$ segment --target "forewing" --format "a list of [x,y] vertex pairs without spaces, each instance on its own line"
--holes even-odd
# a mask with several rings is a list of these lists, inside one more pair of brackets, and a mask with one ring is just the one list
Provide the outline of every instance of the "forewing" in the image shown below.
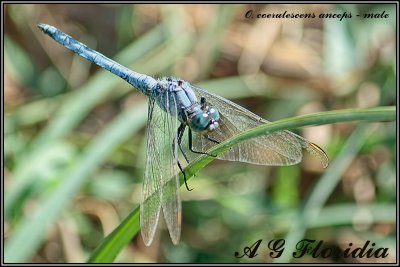
[[156,121],[158,116],[154,100],[150,99],[149,101],[148,114],[147,137],[147,146],[144,176],[142,186],[142,192],[140,210],[140,214],[141,234],[145,244],[148,246],[152,243],[157,226],[161,207],[161,176],[163,172],[158,143],[157,138],[159,134]]
[[[163,169],[163,173],[161,176],[163,190],[161,196],[162,197],[161,201],[165,220],[173,243],[178,244],[180,238],[181,228],[181,203],[179,191],[179,180],[178,176],[179,172],[177,166],[177,143],[175,142],[177,133],[178,125],[176,117],[162,111],[163,118],[159,123],[159,129],[161,130],[159,138],[163,140],[164,149],[159,153],[162,160]],[[160,101],[171,114],[177,114],[177,99],[175,99],[175,95],[167,91],[165,94],[160,96]]]
[[[219,159],[234,161],[239,161],[264,165],[292,165],[301,161],[302,157],[302,148],[304,148],[312,154],[320,159],[325,168],[328,164],[328,160],[324,151],[314,144],[299,136],[289,131],[283,131],[261,136],[244,141],[233,147],[229,150],[218,156]],[[270,122],[262,118],[240,106],[226,99],[200,88],[192,86],[192,88],[198,98],[205,97],[207,105],[216,107],[219,111],[221,117],[219,123],[219,127],[214,131],[207,134],[212,139],[221,142],[237,134],[263,124]],[[205,152],[216,144],[197,132],[194,141],[194,150]]]
[[[153,240],[157,225],[161,207],[162,207],[171,238],[174,244],[178,243],[180,236],[180,221],[181,207],[178,189],[179,187],[176,166],[172,144],[176,127],[176,119],[165,112],[157,105],[154,99],[149,99],[149,113],[148,111],[149,120],[147,130],[147,151],[141,203],[141,232],[145,244],[149,246]],[[162,102],[166,99],[160,99]]]

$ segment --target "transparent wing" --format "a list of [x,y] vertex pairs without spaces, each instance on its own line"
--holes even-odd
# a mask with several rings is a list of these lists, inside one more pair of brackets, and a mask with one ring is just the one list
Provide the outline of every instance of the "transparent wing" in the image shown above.
[[144,177],[142,185],[142,192],[140,210],[140,214],[141,234],[145,244],[148,246],[152,243],[158,222],[161,205],[161,181],[160,176],[162,173],[161,164],[161,160],[158,154],[160,153],[156,142],[158,132],[154,123],[157,116],[153,116],[156,111],[154,109],[155,105],[154,100],[150,99],[149,101],[148,114],[148,118],[149,122],[147,126],[147,145]]
[[[263,165],[292,165],[300,162],[302,158],[302,148],[306,149],[308,152],[319,159],[325,168],[328,164],[328,158],[324,151],[315,144],[308,141],[300,136],[288,131],[282,131],[244,141],[218,156],[219,159],[245,162]],[[193,91],[199,99],[203,96],[208,104],[217,108],[219,111],[221,118],[219,122],[219,127],[214,131],[208,134],[209,137],[219,142],[221,142],[239,133],[255,127],[269,122],[244,108],[226,99],[200,88],[192,86]],[[200,134],[196,133],[193,144],[195,150],[204,152],[216,145]]]
[[147,128],[147,149],[144,178],[143,181],[141,205],[141,233],[145,244],[149,246],[153,240],[159,217],[161,207],[162,207],[171,238],[174,244],[179,243],[180,233],[180,223],[181,205],[178,191],[179,187],[175,161],[174,156],[175,151],[172,148],[172,142],[175,135],[176,127],[176,119],[160,109],[160,107],[156,104],[154,99],[150,99],[148,112],[149,120]]
[[172,93],[170,96],[167,91],[166,94],[161,95],[159,100],[162,104],[171,113],[168,114],[157,107],[157,108],[162,115],[158,127],[161,130],[159,139],[163,139],[164,148],[160,154],[163,161],[163,165],[164,171],[162,176],[161,174],[163,188],[161,202],[165,219],[172,241],[175,245],[179,243],[181,230],[181,203],[179,191],[179,180],[178,176],[179,172],[177,168],[177,146],[175,140],[177,136],[177,132],[178,126],[176,117],[171,115],[170,114],[177,114],[177,101]]

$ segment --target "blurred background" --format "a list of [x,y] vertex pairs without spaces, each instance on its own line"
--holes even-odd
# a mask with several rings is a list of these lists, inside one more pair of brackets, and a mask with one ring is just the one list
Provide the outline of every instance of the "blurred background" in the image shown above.
[[[147,116],[147,99],[123,81],[74,54],[38,30],[36,24],[41,22],[53,25],[80,41],[136,71],[157,77],[176,76],[230,99],[269,120],[323,111],[396,105],[395,48],[395,5],[163,5],[5,4],[4,69],[5,126],[4,143],[5,224],[5,261],[58,263],[86,261],[101,240],[113,230],[139,204],[145,156],[145,128]],[[331,166],[324,170],[316,159],[306,155],[300,165],[285,167],[269,167],[215,160],[188,182],[193,191],[181,190],[183,214],[182,238],[178,246],[173,245],[163,223],[151,247],[145,247],[139,233],[120,254],[115,262],[188,262],[199,263],[246,262],[250,263],[271,262],[396,262],[396,135],[395,122],[354,124],[350,122],[301,129],[296,132],[321,146],[330,157]],[[389,247],[389,256],[383,259],[302,256],[294,259],[295,244],[304,238],[324,241],[324,246],[344,251],[351,243],[360,248],[369,240],[377,247]],[[244,16],[249,9],[255,14],[284,13],[314,13],[318,17],[311,19],[248,19]],[[272,258],[267,243],[273,239],[285,239],[286,251],[279,259]],[[251,245],[262,239],[256,258],[235,258],[234,253],[243,254],[243,248]],[[319,19],[318,13],[342,14],[353,14],[351,19]],[[384,11],[390,18],[362,19],[362,13],[380,14]]]

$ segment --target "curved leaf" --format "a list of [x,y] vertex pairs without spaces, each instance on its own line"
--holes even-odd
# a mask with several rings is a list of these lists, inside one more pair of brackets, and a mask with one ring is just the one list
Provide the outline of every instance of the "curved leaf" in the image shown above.
[[[242,133],[212,148],[208,153],[214,155],[218,155],[222,153],[238,143],[248,139],[262,135],[284,130],[288,130],[305,126],[329,124],[338,122],[355,121],[394,121],[396,117],[396,110],[393,105],[388,107],[381,107],[365,109],[351,109],[317,113],[284,119],[269,123]],[[88,260],[91,263],[100,263],[112,262],[118,254],[126,245],[138,232],[140,228],[139,217],[140,207],[137,208],[131,212],[111,234],[107,236],[95,250]],[[215,159],[214,157],[203,155],[191,162],[185,169],[186,178],[189,179],[197,172]],[[180,176],[180,185],[184,183],[182,173]]]

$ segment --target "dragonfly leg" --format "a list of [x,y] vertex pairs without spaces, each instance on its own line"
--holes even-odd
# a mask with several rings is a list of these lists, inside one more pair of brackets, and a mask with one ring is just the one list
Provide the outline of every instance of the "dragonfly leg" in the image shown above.
[[207,135],[204,135],[206,139],[207,139],[212,142],[218,144],[220,144],[220,142],[212,138]]
[[[186,125],[182,123],[181,124],[178,129],[177,132],[177,142],[180,150],[185,159],[188,164],[189,162],[189,161],[185,153],[182,148],[181,144],[183,135],[185,130]],[[173,146],[175,145],[175,141],[176,141],[174,138],[173,145]]]
[[200,101],[201,106],[204,107],[206,103],[206,100],[204,96],[201,96]]
[[194,189],[191,189],[188,187],[186,175],[182,168],[182,167],[179,161],[177,161],[177,164],[184,177],[184,181],[186,188],[188,191],[192,191]]
[[192,132],[190,128],[189,127],[188,134],[189,148],[191,152],[198,154],[202,154],[207,155],[212,157],[216,157],[216,155],[212,155],[206,152],[196,151],[193,149],[193,147]]
[[[183,134],[185,129],[185,125],[182,123],[179,127],[177,133],[177,138],[174,138],[172,145],[173,152],[174,150],[175,152],[176,140],[178,143],[178,147],[179,145],[180,150],[184,156],[184,157],[188,164],[189,162],[186,155],[182,149],[181,144]],[[174,155],[175,158],[178,166],[180,170],[184,177],[184,180],[186,188],[188,191],[192,191],[194,189],[191,189],[188,187],[186,175],[178,159],[177,160],[177,155]]]

